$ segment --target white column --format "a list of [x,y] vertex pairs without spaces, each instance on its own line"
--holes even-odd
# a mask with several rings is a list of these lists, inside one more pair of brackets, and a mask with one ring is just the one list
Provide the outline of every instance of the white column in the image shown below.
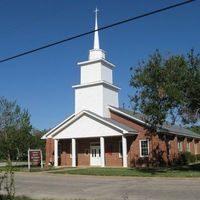
[[122,147],[123,161],[123,167],[127,167],[127,140],[125,136],[123,134],[122,139]]
[[100,142],[101,156],[101,167],[105,167],[105,148],[104,137],[100,137]]
[[76,167],[76,140],[74,139],[72,139],[72,167]]
[[54,167],[58,167],[58,140],[56,139],[54,139]]

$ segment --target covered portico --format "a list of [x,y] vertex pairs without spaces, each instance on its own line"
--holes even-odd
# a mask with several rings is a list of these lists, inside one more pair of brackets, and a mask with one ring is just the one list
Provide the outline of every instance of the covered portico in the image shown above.
[[[59,158],[58,153],[59,145],[59,141],[63,141],[66,140],[71,141],[67,143],[70,149],[71,167],[77,167],[78,156],[81,150],[77,145],[78,141],[86,142],[89,144],[87,149],[88,153],[88,156],[90,160],[89,165],[92,166],[94,165],[104,167],[106,166],[106,150],[105,141],[110,141],[110,143],[115,142],[116,147],[116,141],[121,141],[121,151],[122,167],[128,167],[127,154],[127,137],[136,135],[137,133],[135,130],[129,127],[111,119],[112,118],[104,118],[93,113],[89,111],[83,111],[71,118],[60,126],[55,129],[49,136],[53,139],[54,143],[54,165],[56,168],[59,164],[58,160]],[[95,159],[97,160],[95,165]],[[118,154],[121,152],[117,152]]]
[[[96,140],[98,138],[95,138],[94,142],[91,142],[90,144],[90,148],[89,146],[88,151],[90,162],[90,166],[98,166],[105,167],[106,162],[106,155],[105,148],[106,150],[105,143],[105,139],[108,137],[101,137]],[[78,158],[77,145],[77,140],[79,140],[82,138],[72,138],[71,140],[70,138],[71,144],[71,154],[70,152],[71,160],[72,160],[71,165],[72,167],[76,167],[77,165]],[[122,165],[123,167],[127,167],[128,166],[127,155],[127,137],[124,135],[121,136],[122,146]],[[58,167],[59,164],[58,159],[59,161],[58,149],[58,145],[59,139],[54,139],[54,166],[57,167]],[[92,138],[87,138],[90,139],[94,139]]]

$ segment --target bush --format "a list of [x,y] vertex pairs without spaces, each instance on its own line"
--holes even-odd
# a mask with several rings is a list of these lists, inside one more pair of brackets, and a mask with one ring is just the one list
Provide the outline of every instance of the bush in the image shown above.
[[200,161],[200,154],[196,155],[196,160],[199,161]]
[[6,168],[5,167],[5,172],[1,172],[0,175],[0,191],[3,190],[6,192],[6,195],[0,195],[0,200],[5,200],[3,199],[10,200],[14,200],[15,196],[15,188],[14,175],[13,168],[10,161],[9,163],[8,161]]
[[192,163],[196,162],[197,160],[197,159],[196,155],[191,154],[190,161]]
[[189,152],[185,152],[181,154],[180,157],[180,164],[188,164],[194,162],[196,162],[197,159],[195,155],[194,155]]

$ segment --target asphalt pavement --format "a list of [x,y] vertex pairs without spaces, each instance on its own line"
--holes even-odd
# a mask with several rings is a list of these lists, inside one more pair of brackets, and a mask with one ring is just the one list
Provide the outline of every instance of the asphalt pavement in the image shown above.
[[44,173],[16,173],[15,175],[16,195],[26,195],[35,198],[68,199],[106,200],[180,200],[200,200],[200,178],[150,178],[128,177],[110,177],[90,176],[68,175],[59,175]]

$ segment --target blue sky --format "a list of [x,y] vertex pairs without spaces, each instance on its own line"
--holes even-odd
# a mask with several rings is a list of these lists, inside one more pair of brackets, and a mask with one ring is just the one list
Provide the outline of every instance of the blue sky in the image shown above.
[[[99,16],[99,27],[103,26],[128,18],[142,14],[172,4],[180,2],[175,0],[147,0],[83,0],[48,0],[44,1],[38,0],[20,0],[16,1],[8,0],[0,0],[0,59],[1,59],[59,40],[81,33],[89,31],[94,28],[94,10],[97,5],[100,11]],[[41,129],[53,127],[74,112],[74,91],[71,86],[79,83],[80,76],[78,62],[87,60],[89,50],[92,49],[93,41],[93,35],[89,35],[78,39],[13,60],[0,64],[0,96],[3,96],[10,100],[16,100],[21,107],[28,109],[31,115],[31,121],[34,127]],[[130,74],[129,67],[136,67],[139,60],[145,59],[157,49],[160,49],[163,54],[186,54],[192,47],[200,53],[200,28],[199,24],[200,16],[200,0],[196,2],[177,8],[109,29],[100,32],[100,45],[102,49],[106,51],[106,56],[109,61],[116,65],[113,73],[114,77],[114,83],[121,88],[119,95],[120,107],[124,103],[127,108],[129,105],[129,100],[128,96],[134,93],[133,89],[129,87]]]

